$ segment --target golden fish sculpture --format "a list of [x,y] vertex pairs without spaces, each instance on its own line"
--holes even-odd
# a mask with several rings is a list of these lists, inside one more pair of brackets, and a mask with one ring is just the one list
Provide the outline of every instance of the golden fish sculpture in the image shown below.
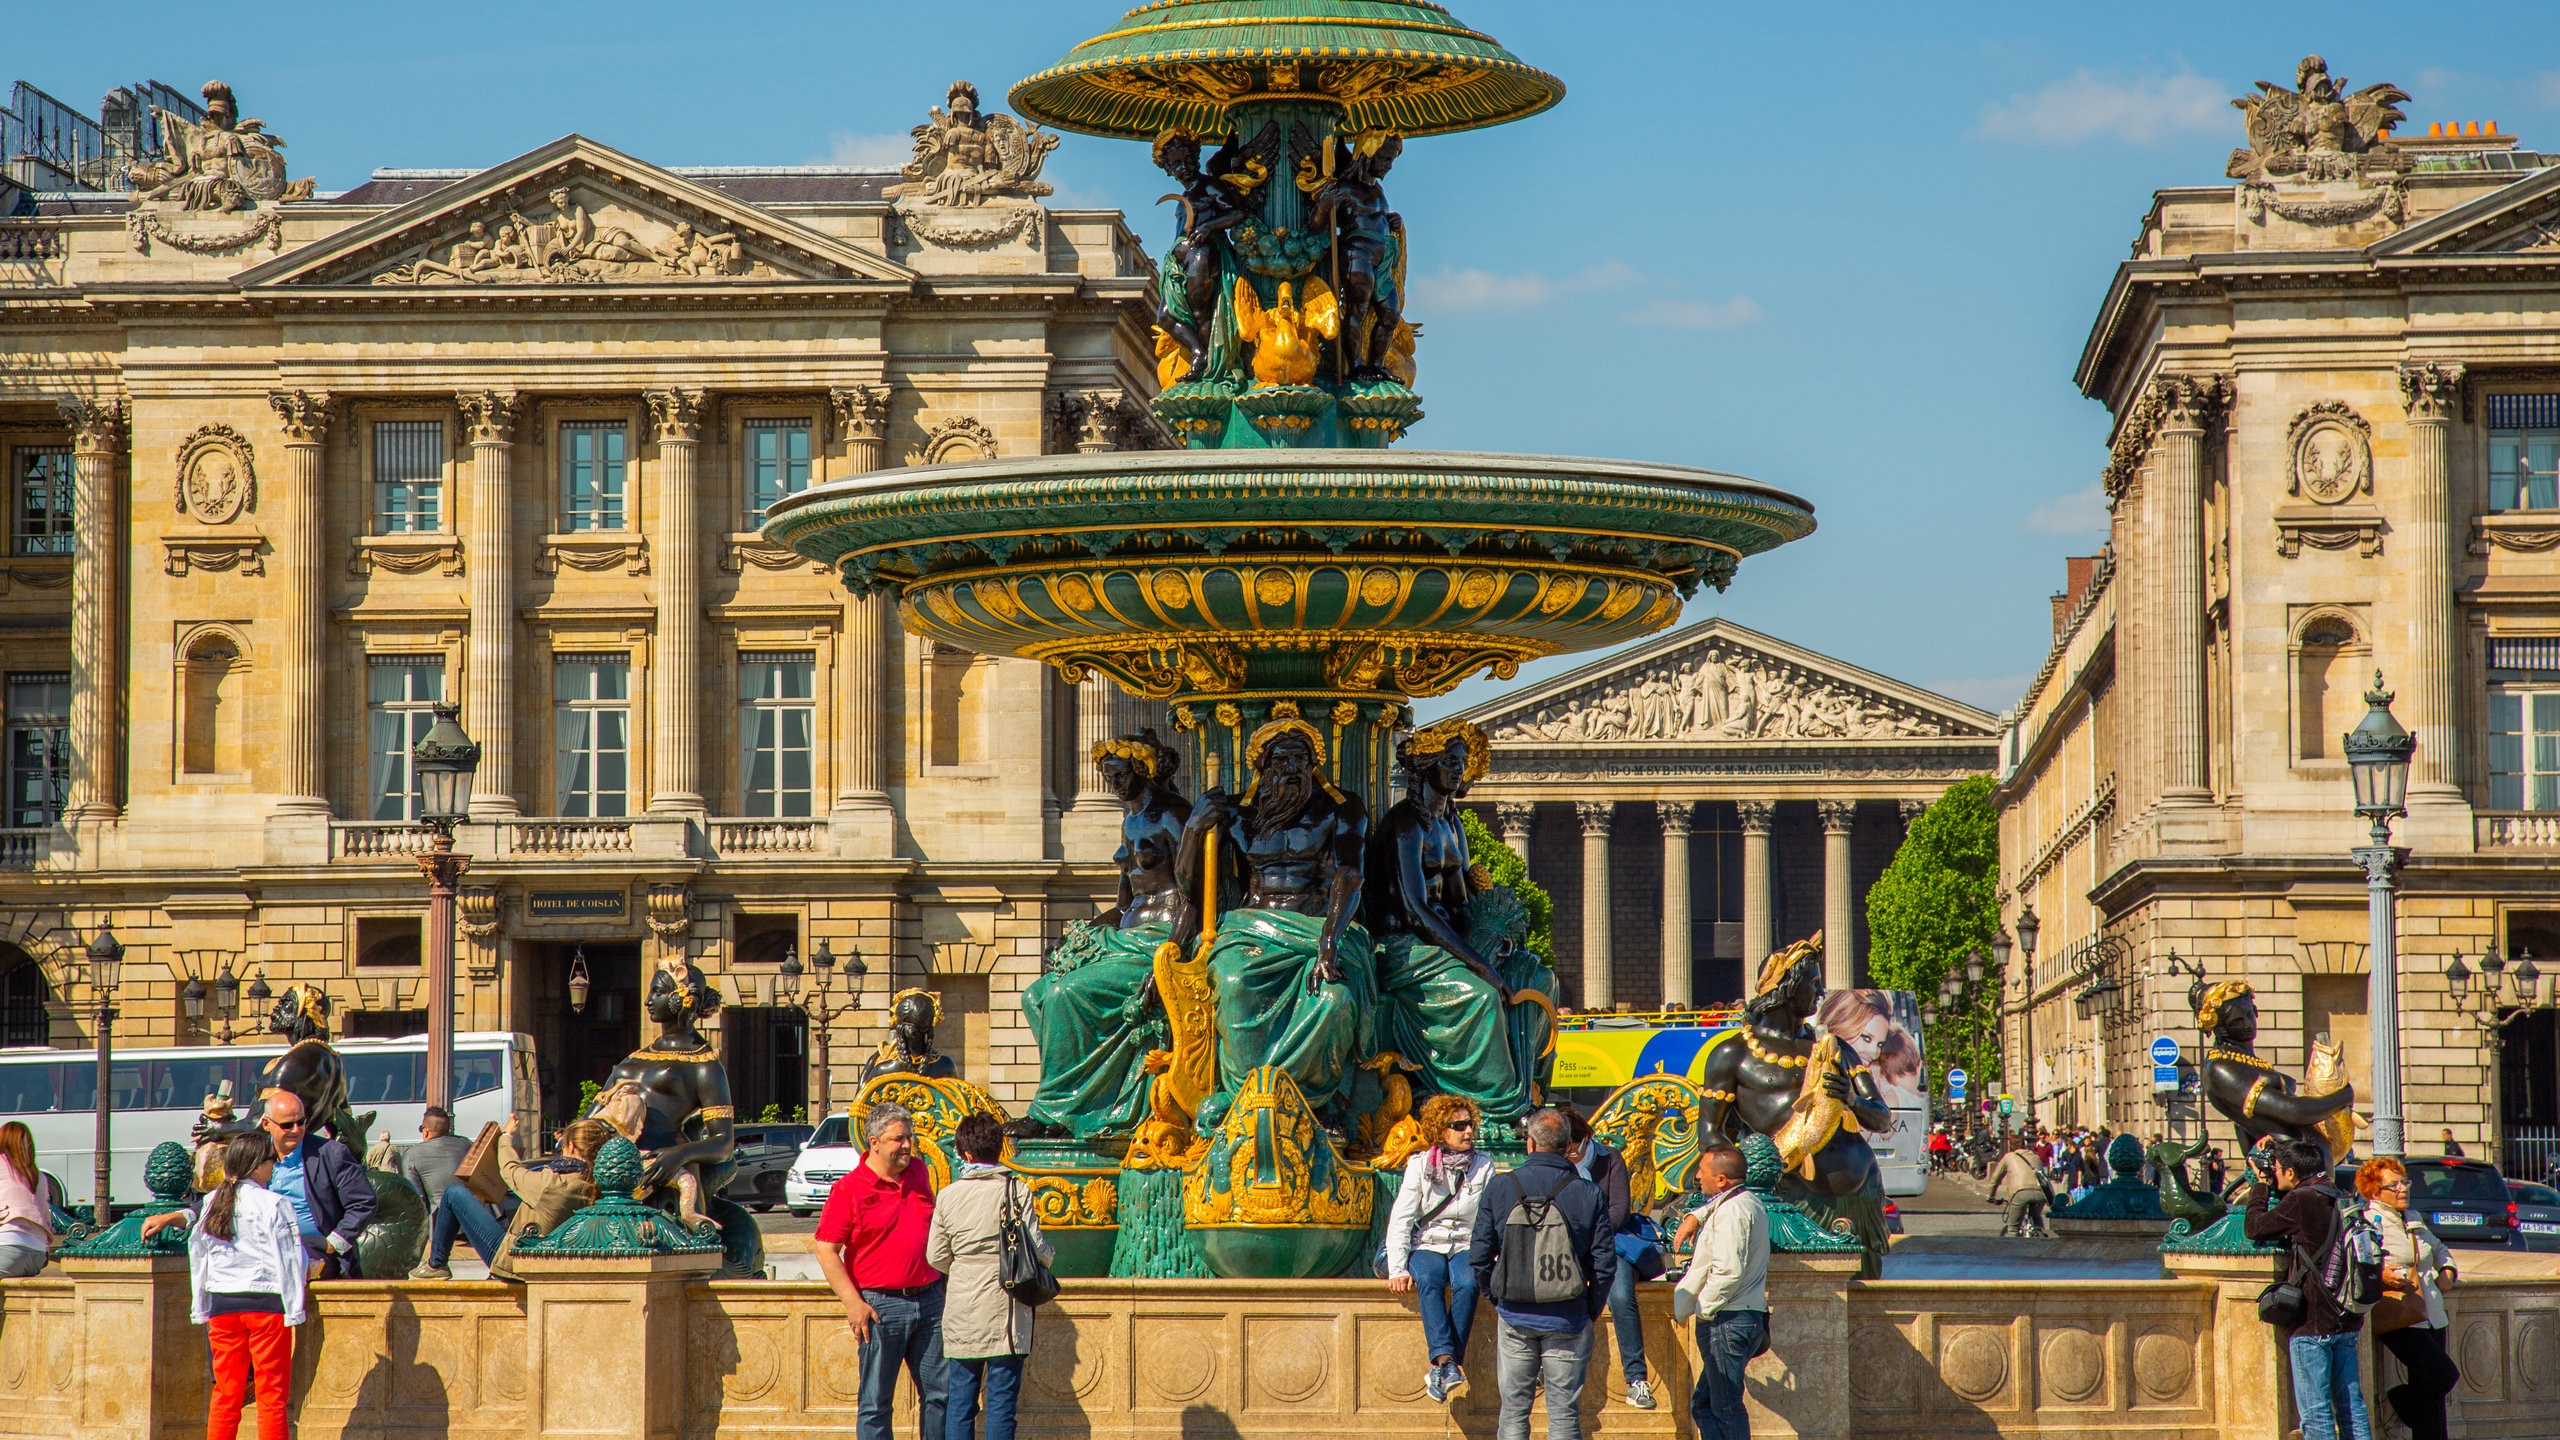
[[1240,276],[1234,288],[1232,304],[1238,335],[1253,348],[1251,367],[1259,386],[1306,386],[1316,375],[1322,356],[1321,341],[1333,338],[1339,332],[1340,308],[1334,293],[1320,279],[1307,279],[1303,306],[1294,299],[1290,281],[1280,283],[1273,305],[1264,308],[1251,284]]
[[[2314,1098],[2331,1094],[2348,1087],[2342,1048],[2324,1030],[2311,1044],[2304,1074],[2297,1093],[2304,1098]],[[2370,1124],[2354,1113],[2351,1102],[2313,1128],[2313,1133],[2327,1148],[2333,1164],[2342,1163],[2350,1152],[2357,1128]]]
[[1841,1041],[1825,1026],[1811,1051],[1793,1113],[1772,1138],[1785,1169],[1811,1181],[1815,1174],[1813,1157],[1852,1116],[1848,1104],[1828,1094],[1823,1085],[1828,1075],[1841,1069]]

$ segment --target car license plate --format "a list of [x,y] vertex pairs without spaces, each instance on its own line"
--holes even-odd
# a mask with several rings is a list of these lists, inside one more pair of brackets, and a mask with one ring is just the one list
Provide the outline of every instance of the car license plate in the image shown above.
[[2522,1232],[2534,1234],[2560,1235],[2560,1224],[2526,1221],[2520,1221],[2518,1227]]
[[2435,1212],[2432,1217],[2432,1223],[2439,1226],[2477,1226],[2483,1223],[2482,1217],[2467,1212]]

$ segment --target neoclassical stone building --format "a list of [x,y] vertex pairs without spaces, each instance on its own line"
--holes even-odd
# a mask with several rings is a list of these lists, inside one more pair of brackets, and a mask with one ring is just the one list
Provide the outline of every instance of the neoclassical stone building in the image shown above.
[[1493,737],[1492,766],[1468,794],[1554,898],[1560,1000],[1587,1011],[1735,1003],[1770,950],[1820,931],[1850,940],[1829,947],[1832,984],[1863,983],[1866,951],[1865,893],[1898,849],[1907,823],[1954,782],[1991,769],[1995,716],[1717,618],[1686,627],[1466,713]]
[[[390,170],[348,193],[314,197],[207,90],[191,154],[155,155],[125,190],[27,194],[0,224],[0,450],[8,478],[0,615],[9,814],[0,836],[0,908],[11,923],[3,1042],[87,1044],[89,992],[64,943],[110,922],[129,950],[118,1045],[202,1041],[176,998],[189,978],[321,984],[356,1034],[424,1028],[418,803],[405,755],[440,700],[485,747],[464,849],[459,1024],[532,1033],[550,1065],[555,1112],[639,1038],[645,968],[667,945],[689,950],[730,997],[725,1043],[745,1111],[805,1098],[810,1036],[774,986],[784,953],[864,960],[863,1000],[828,1031],[840,1097],[894,988],[930,982],[946,999],[945,1043],[1001,1097],[1027,1097],[1036,1066],[1012,1002],[1057,926],[1109,895],[1117,813],[1079,753],[1132,718],[1116,691],[906,637],[886,601],[853,602],[828,574],[758,539],[763,507],[812,483],[885,465],[1157,443],[1148,394],[1152,264],[1116,212],[1048,208],[1037,172],[1054,139],[980,116],[958,86],[904,174],[837,169],[665,169],[574,134],[481,172]],[[574,1013],[565,987],[582,966],[594,997]]]
[[[2476,124],[2399,137],[2390,95],[2339,96],[2315,58],[2300,67],[2302,90],[2257,98],[2228,183],[2157,191],[2101,306],[2076,379],[2116,417],[2104,482],[2112,517],[2106,552],[2075,562],[2056,604],[2053,651],[2001,731],[2002,858],[2009,923],[2031,906],[2042,926],[2033,968],[2011,977],[2010,1075],[2034,1074],[2039,1117],[2155,1130],[2200,1118],[2194,1097],[2155,1088],[2147,1051],[2157,1035],[2178,1039],[2191,1066],[2201,1046],[2187,998],[2194,976],[2247,979],[2260,992],[2260,1052],[2295,1072],[2323,1030],[2343,1043],[2359,1093],[2370,1093],[2366,874],[2348,852],[2363,841],[2341,748],[2377,667],[2418,747],[2404,822],[2397,995],[2405,1112],[2414,1150],[2431,1154],[2441,1127],[2470,1144],[2555,1134],[2552,1014],[2456,1007],[2444,972],[2457,954],[2475,972],[2485,951],[2560,959],[2560,686],[2560,471],[2560,166]],[[2539,1174],[2541,1149],[2509,1151]]]

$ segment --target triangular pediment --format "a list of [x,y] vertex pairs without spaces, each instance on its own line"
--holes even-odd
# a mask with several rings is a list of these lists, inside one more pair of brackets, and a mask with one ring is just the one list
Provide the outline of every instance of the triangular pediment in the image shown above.
[[911,281],[914,271],[575,134],[445,187],[242,274],[243,287],[477,290],[527,287],[664,286],[822,282]]
[[2370,252],[2377,260],[2443,257],[2453,255],[2494,257],[2509,254],[2539,258],[2560,257],[2560,167],[2540,169],[2510,184],[2411,226],[2372,246]]
[[1585,744],[1603,742],[1690,746],[1837,741],[1898,742],[1933,739],[1988,739],[1998,726],[1996,717],[1965,704],[1718,619],[1710,619],[1466,713],[1501,745]]

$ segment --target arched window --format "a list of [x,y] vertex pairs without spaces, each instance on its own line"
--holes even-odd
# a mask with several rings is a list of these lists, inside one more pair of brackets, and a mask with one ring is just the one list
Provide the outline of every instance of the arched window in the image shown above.
[[0,1047],[44,1046],[51,1042],[48,1004],[53,995],[39,964],[16,947],[0,946]]
[[245,768],[239,751],[242,719],[237,710],[245,687],[237,673],[245,668],[236,644],[226,635],[209,634],[196,639],[187,651],[184,670],[181,770],[192,775],[238,774]]

